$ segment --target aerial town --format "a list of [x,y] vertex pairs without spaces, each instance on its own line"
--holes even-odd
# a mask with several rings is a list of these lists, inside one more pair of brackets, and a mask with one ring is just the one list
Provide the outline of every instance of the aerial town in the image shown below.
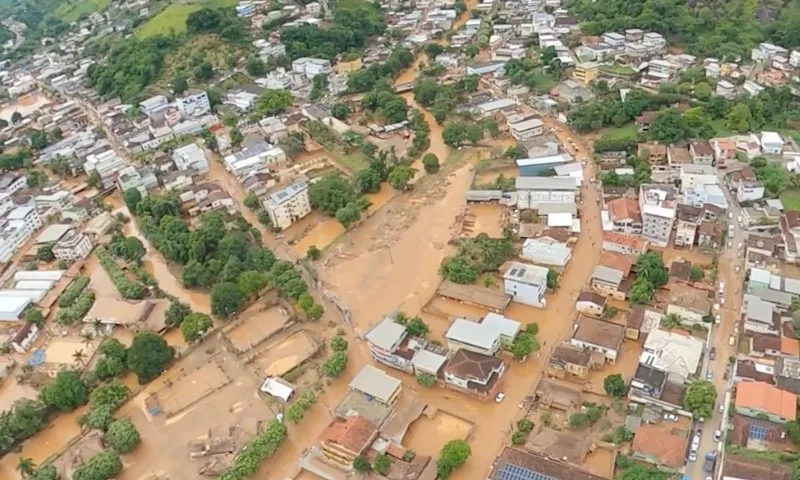
[[0,0],[0,479],[5,480],[448,480],[800,480],[800,2],[604,0],[118,0]]

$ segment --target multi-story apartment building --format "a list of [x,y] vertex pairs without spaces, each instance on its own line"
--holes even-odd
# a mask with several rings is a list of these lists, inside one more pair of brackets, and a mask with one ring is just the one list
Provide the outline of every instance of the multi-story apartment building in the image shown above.
[[0,262],[6,262],[12,257],[14,253],[36,230],[42,226],[42,222],[34,206],[19,206],[9,212],[6,217],[0,220]]
[[311,207],[308,190],[308,185],[302,181],[297,181],[287,187],[272,194],[267,197],[264,202],[264,206],[274,226],[283,229],[288,228],[291,224],[307,215],[311,212]]
[[309,80],[314,78],[316,75],[323,74],[329,75],[332,71],[331,61],[324,59],[305,57],[296,59],[292,63],[292,71],[305,74]]
[[177,107],[178,109],[184,117],[195,116],[201,116],[211,111],[210,102],[206,91],[201,90],[187,92],[181,97],[176,98]]
[[185,171],[191,169],[199,173],[206,173],[209,169],[208,161],[203,150],[194,143],[190,143],[174,150],[172,155],[172,159],[176,168],[180,171]]
[[573,77],[574,79],[587,85],[596,80],[599,74],[599,64],[595,62],[583,62],[575,65],[575,68],[573,72]]
[[642,235],[648,242],[660,247],[668,246],[676,214],[676,205],[674,188],[666,185],[641,185],[639,199],[642,218]]
[[88,176],[95,172],[101,177],[102,188],[109,188],[113,186],[117,178],[118,172],[126,166],[125,162],[112,150],[110,149],[101,153],[88,155],[84,164],[84,169]]
[[80,232],[74,230],[70,230],[54,245],[52,250],[55,257],[60,260],[68,260],[68,261],[86,258],[92,252],[92,242],[88,236]]

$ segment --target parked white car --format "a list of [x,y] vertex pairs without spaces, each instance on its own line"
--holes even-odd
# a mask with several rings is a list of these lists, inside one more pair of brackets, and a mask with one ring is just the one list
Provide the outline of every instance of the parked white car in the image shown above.
[[502,403],[506,395],[504,392],[500,392],[496,395],[495,399],[496,403]]

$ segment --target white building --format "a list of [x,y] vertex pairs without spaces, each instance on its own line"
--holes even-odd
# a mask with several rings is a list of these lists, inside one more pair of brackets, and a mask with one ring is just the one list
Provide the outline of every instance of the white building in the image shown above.
[[529,140],[543,133],[543,122],[537,118],[533,118],[531,119],[524,120],[517,122],[509,122],[508,126],[512,137],[521,142]]
[[514,301],[539,308],[544,308],[546,301],[544,297],[547,287],[547,280],[548,268],[517,262],[511,262],[510,266],[503,276],[504,280],[504,292],[512,296]]
[[474,322],[461,318],[457,318],[450,327],[445,336],[449,349],[454,351],[460,349],[464,349],[490,356],[494,355],[501,347],[501,333],[489,325]]
[[180,171],[185,171],[191,169],[199,173],[204,173],[209,170],[209,166],[207,158],[204,151],[196,143],[191,143],[178,148],[173,151],[172,159],[176,167]]
[[237,177],[241,177],[251,173],[265,172],[268,165],[277,162],[283,162],[287,157],[281,148],[273,146],[265,142],[259,142],[230,155],[226,156],[224,160],[227,169]]
[[292,63],[292,70],[297,73],[302,73],[306,75],[309,80],[314,78],[316,75],[323,74],[329,75],[332,71],[331,61],[324,59],[305,57],[296,59]]
[[735,96],[735,86],[731,83],[726,80],[721,80],[717,83],[715,91],[716,95],[722,96],[727,99],[733,99]]
[[642,218],[642,235],[648,242],[661,247],[666,247],[669,242],[676,215],[674,196],[673,192],[661,188],[657,185],[642,185],[640,191],[639,199]]
[[681,189],[685,190],[697,187],[698,186],[716,184],[718,183],[718,178],[716,174],[716,170],[711,166],[703,165],[689,164],[680,166],[680,171]]
[[55,257],[60,260],[68,260],[68,261],[87,258],[92,250],[92,243],[89,236],[71,229],[54,245],[52,250]]
[[87,156],[84,165],[85,172],[89,175],[93,172],[97,172],[100,176],[103,188],[109,188],[114,185],[118,172],[123,169],[126,165],[122,158],[118,157],[112,148],[106,151],[98,154],[91,154]]
[[249,17],[254,15],[256,11],[256,6],[257,6],[256,2],[246,0],[238,3],[235,8],[238,17]]
[[764,131],[761,134],[761,144],[763,153],[767,154],[780,155],[783,149],[784,142],[780,135],[776,132]]
[[13,209],[4,219],[0,220],[0,262],[6,262],[11,259],[14,253],[36,230],[42,226],[42,222],[34,206],[26,206]]
[[169,102],[166,96],[162,95],[158,95],[140,102],[139,106],[141,113],[150,116],[163,110],[167,108]]
[[270,218],[273,225],[282,229],[288,228],[291,224],[307,215],[311,212],[311,208],[308,185],[305,182],[297,181],[287,187],[268,196],[263,203],[264,207]]
[[242,111],[248,111],[253,108],[258,95],[245,91],[233,91],[226,94],[223,104],[231,105]]
[[183,116],[185,118],[191,116],[201,116],[211,111],[211,107],[207,92],[202,90],[200,91],[193,91],[187,92],[181,97],[176,98],[177,107]]
[[12,172],[7,172],[0,177],[0,193],[8,194],[12,194],[26,187],[27,187],[27,180],[24,174]]

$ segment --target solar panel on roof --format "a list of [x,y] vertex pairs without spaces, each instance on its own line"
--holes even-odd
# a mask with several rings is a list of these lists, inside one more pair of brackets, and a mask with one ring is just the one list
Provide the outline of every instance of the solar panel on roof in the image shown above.
[[510,276],[516,276],[517,274],[517,270],[518,269],[514,268],[510,271]]
[[520,268],[519,275],[520,277],[524,276],[525,272],[526,272],[526,268],[522,268],[521,270]]
[[513,464],[506,464],[501,467],[497,473],[496,478],[498,480],[556,480],[558,479],[536,472],[527,469]]
[[749,438],[752,440],[760,440],[762,441],[767,439],[768,430],[764,427],[755,425],[751,425],[749,433]]

